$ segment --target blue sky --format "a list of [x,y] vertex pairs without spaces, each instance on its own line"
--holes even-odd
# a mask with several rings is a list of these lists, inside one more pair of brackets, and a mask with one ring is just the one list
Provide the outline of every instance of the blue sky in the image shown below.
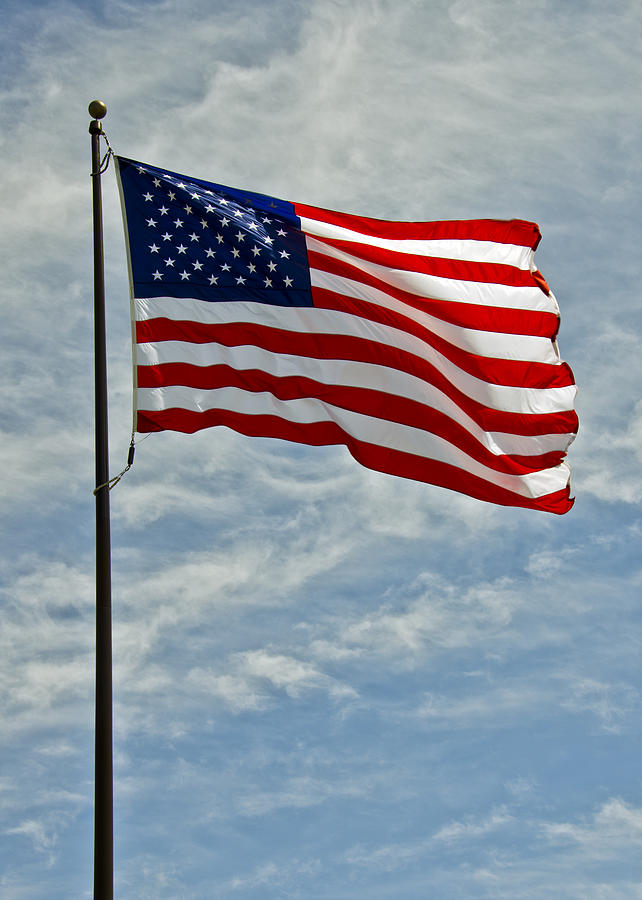
[[[362,215],[414,219],[515,217],[538,221],[544,237],[535,257],[563,310],[559,348],[576,375],[581,432],[569,452],[576,504],[564,518],[502,507],[361,469],[342,448],[311,448],[210,430],[191,436],[160,433],[139,444],[134,467],[112,493],[114,603],[116,896],[134,900],[300,898],[304,900],[642,898],[640,512],[642,424],[639,285],[640,7],[637,2],[454,0],[315,0],[295,2],[133,2],[9,4],[4,22],[1,108],[3,230],[2,487],[0,782],[0,894],[8,900],[67,900],[92,896],[94,554],[91,202],[87,103],[98,96],[109,105],[105,128],[117,153],[206,179]],[[131,361],[125,251],[114,172],[103,178],[112,472],[125,464],[131,419]]]

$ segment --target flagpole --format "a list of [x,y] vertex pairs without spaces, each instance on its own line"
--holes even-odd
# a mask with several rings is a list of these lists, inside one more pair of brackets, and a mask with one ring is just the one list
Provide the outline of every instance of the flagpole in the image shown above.
[[95,707],[95,791],[94,826],[94,900],[113,900],[113,784],[111,575],[108,438],[107,377],[106,354],[105,303],[100,137],[103,132],[101,121],[107,111],[104,103],[95,99],[89,104],[92,165],[94,286],[95,443],[96,509],[96,680]]

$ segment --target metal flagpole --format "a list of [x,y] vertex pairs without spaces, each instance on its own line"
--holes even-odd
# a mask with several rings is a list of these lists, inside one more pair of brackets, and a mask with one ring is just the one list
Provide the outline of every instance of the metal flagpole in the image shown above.
[[89,104],[92,163],[94,279],[95,422],[96,528],[96,683],[95,706],[95,796],[94,819],[94,900],[113,900],[113,763],[112,740],[112,667],[111,578],[107,389],[105,306],[100,139],[103,129],[100,121],[108,112],[104,103],[95,99]]

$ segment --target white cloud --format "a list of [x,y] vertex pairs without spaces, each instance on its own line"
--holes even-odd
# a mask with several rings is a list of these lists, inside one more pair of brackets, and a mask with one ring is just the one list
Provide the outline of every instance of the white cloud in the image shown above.
[[239,655],[239,661],[248,673],[258,679],[265,679],[278,689],[283,689],[290,697],[297,697],[302,691],[321,688],[326,689],[331,696],[338,698],[356,697],[356,692],[345,686],[339,685],[312,665],[290,657],[271,654],[262,650],[258,651],[249,651]]
[[569,678],[569,692],[562,705],[575,713],[590,712],[596,717],[603,731],[613,733],[627,731],[633,715],[640,707],[638,691],[631,684],[621,683],[605,683],[593,678],[574,675]]
[[366,789],[364,785],[352,780],[346,781],[324,781],[307,776],[291,778],[284,789],[273,793],[263,792],[257,792],[240,798],[239,807],[243,815],[254,816],[264,815],[278,809],[289,808],[303,808],[317,806],[333,798],[358,798],[364,796]]
[[402,596],[395,596],[395,602],[386,604],[358,619],[337,622],[335,640],[319,639],[313,642],[311,649],[321,658],[337,659],[366,654],[396,657],[411,663],[413,659],[422,657],[430,649],[448,650],[483,642],[510,625],[513,616],[520,604],[519,591],[509,579],[501,579],[491,585],[480,584],[469,588],[461,588],[429,573],[422,573],[412,584],[404,588]]
[[297,891],[297,886],[302,877],[307,878],[319,875],[323,869],[321,861],[317,859],[302,860],[294,858],[285,863],[281,862],[277,863],[270,861],[245,874],[233,877],[229,883],[229,889],[233,890],[262,889],[266,888],[287,895]]
[[541,550],[531,554],[526,565],[525,570],[530,574],[538,578],[550,579],[556,577],[564,568],[567,561],[578,553],[570,548],[558,549],[552,550]]
[[335,701],[345,701],[355,699],[357,694],[354,689],[328,676],[312,664],[281,654],[275,654],[265,650],[254,650],[235,654],[228,660],[226,671],[216,672],[210,669],[193,668],[188,675],[189,682],[196,691],[221,700],[234,712],[264,709],[271,701],[273,691],[283,692],[293,700],[311,691],[322,691]]
[[617,857],[630,852],[632,848],[642,846],[642,808],[631,805],[620,798],[616,797],[608,800],[589,818],[582,822],[561,822],[543,824],[542,829],[545,836],[557,845],[574,844],[589,852],[594,858]]
[[39,853],[49,853],[56,844],[56,837],[45,828],[42,822],[33,819],[25,821],[18,826],[7,830],[6,833],[12,835],[22,835],[31,840],[34,848]]
[[433,840],[448,842],[474,839],[487,834],[514,822],[513,818],[504,807],[494,811],[487,817],[481,820],[454,821],[444,826],[433,835]]
[[2,724],[5,735],[41,727],[46,723],[62,726],[76,718],[89,699],[92,662],[92,610],[93,582],[88,573],[78,568],[59,563],[26,558],[18,562],[18,570],[6,592],[11,598],[0,639],[0,677],[3,688]]

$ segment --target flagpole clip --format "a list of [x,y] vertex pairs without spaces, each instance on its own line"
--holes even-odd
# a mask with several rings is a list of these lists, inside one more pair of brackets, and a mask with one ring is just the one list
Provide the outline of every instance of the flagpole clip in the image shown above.
[[131,468],[134,462],[135,446],[134,436],[132,436],[128,454],[126,467],[117,475],[102,484],[98,485],[93,491],[95,497],[98,493],[98,492],[105,488],[110,492],[122,478]]

